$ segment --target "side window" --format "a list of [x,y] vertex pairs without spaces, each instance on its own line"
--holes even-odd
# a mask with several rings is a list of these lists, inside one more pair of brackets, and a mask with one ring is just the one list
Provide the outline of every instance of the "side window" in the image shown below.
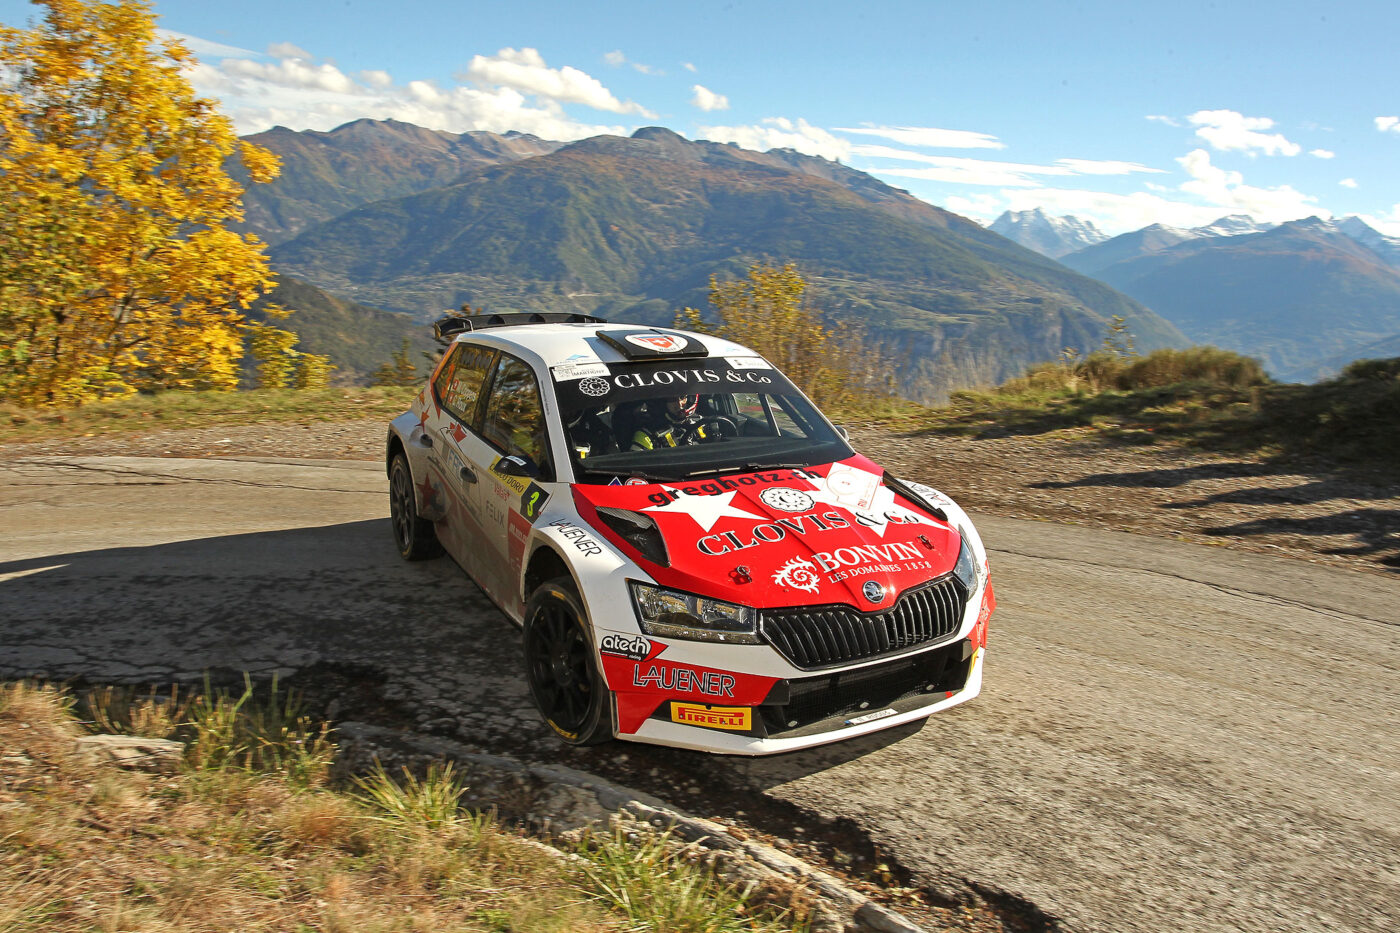
[[495,351],[465,344],[459,344],[454,347],[454,353],[444,366],[433,385],[440,403],[456,418],[469,426],[474,426],[479,397],[496,355]]
[[535,465],[545,479],[552,479],[553,474],[548,450],[546,423],[537,382],[529,366],[512,357],[502,356],[493,379],[481,431],[484,437],[507,454],[522,457]]

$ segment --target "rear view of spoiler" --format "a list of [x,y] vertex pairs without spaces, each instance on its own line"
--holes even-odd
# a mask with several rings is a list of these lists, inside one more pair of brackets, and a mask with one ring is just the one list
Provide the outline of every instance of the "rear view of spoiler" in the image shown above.
[[433,322],[434,337],[441,343],[447,343],[458,334],[497,327],[552,323],[574,323],[597,324],[607,323],[605,319],[580,313],[562,312],[510,312],[468,316],[449,314]]

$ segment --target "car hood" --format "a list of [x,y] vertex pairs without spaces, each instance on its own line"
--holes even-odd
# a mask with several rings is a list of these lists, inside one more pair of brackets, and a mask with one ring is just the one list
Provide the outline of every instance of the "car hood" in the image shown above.
[[[841,462],[802,468],[780,468],[679,482],[573,486],[578,513],[662,585],[762,608],[847,604],[869,611],[889,604],[903,590],[950,572],[956,563],[962,538],[944,519],[885,485],[881,468],[860,455]],[[649,560],[598,514],[635,513],[664,540],[668,566]]]

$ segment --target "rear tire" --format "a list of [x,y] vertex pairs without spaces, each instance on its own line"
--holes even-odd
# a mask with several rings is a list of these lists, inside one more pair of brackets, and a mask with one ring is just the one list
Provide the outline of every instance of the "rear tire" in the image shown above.
[[400,555],[406,560],[413,561],[426,560],[440,556],[444,552],[432,523],[425,520],[417,512],[412,474],[405,454],[397,453],[393,459],[390,470],[390,494],[391,526]]
[[542,716],[560,739],[573,746],[595,745],[613,738],[610,695],[596,666],[591,628],[571,577],[560,577],[543,584],[534,591],[525,608],[523,643],[527,678],[531,695]]

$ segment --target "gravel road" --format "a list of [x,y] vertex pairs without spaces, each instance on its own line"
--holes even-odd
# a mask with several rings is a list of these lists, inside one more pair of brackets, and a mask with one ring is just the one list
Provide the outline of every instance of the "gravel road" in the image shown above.
[[[1127,531],[1247,551],[1289,556],[1325,565],[1386,574],[1400,574],[1400,483],[1378,477],[1345,475],[1318,463],[1266,461],[1257,457],[1215,455],[1169,447],[1142,447],[1103,442],[1090,432],[1016,436],[986,440],[902,432],[857,424],[850,429],[855,447],[890,469],[941,489],[978,513]],[[94,436],[28,444],[0,443],[0,457],[96,455],[175,457],[243,456],[375,460],[382,456],[386,425],[380,419],[330,423],[237,425],[131,435]]]
[[[1340,559],[1298,548],[1282,558],[1170,540],[1168,528],[1149,536],[979,513],[999,594],[983,697],[913,728],[779,758],[742,760],[624,744],[567,752],[548,739],[526,698],[516,632],[449,561],[404,565],[389,545],[382,467],[377,462],[260,460],[253,431],[273,445],[286,428],[251,427],[182,437],[172,451],[204,455],[185,459],[65,455],[43,461],[0,453],[0,675],[136,682],[196,679],[205,671],[293,675],[328,698],[334,712],[448,735],[484,749],[565,762],[637,786],[700,814],[740,819],[750,827],[835,848],[867,841],[947,909],[928,913],[957,927],[961,904],[974,896],[1010,929],[1093,931],[1392,931],[1400,909],[1400,765],[1392,705],[1400,690],[1400,582],[1380,557],[1351,557],[1366,573],[1310,562]],[[959,473],[953,445],[907,469],[958,495],[990,483],[985,473]],[[331,436],[347,455],[376,456],[379,425],[296,433],[303,451],[320,451]],[[1021,511],[1044,474],[1007,461],[1004,474],[1022,476],[1000,508]],[[1145,486],[1100,510],[1147,511],[1161,487]],[[922,457],[920,439],[878,438],[908,457]],[[1100,489],[1065,470],[1069,490]]]

